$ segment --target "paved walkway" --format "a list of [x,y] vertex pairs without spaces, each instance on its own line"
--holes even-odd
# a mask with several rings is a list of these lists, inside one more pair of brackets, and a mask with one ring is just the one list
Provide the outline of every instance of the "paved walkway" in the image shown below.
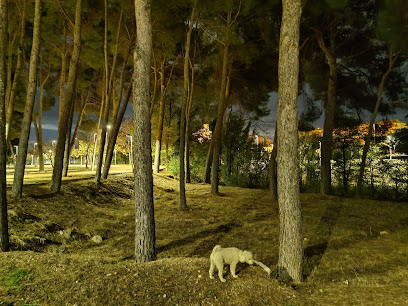
[[[53,170],[51,166],[47,165],[45,167],[45,172],[38,172],[38,166],[27,165],[25,169],[24,182],[25,185],[30,184],[38,184],[49,183],[51,180]],[[95,176],[95,171],[91,171],[89,166],[88,169],[83,165],[70,165],[69,168],[67,177],[63,177],[63,181],[79,179],[87,178],[91,178]],[[125,164],[127,165],[122,164],[118,165],[111,165],[109,173],[113,174],[132,173],[132,169],[131,165]],[[14,167],[8,167],[7,170],[7,185],[11,186],[13,182],[14,172]]]

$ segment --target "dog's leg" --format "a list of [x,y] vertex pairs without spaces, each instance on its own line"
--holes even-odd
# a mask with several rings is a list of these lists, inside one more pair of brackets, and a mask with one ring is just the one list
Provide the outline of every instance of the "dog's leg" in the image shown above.
[[211,265],[209,271],[209,275],[210,279],[214,279],[213,273],[215,266],[214,262],[213,261],[212,259],[211,261]]
[[216,263],[216,266],[218,270],[218,274],[220,279],[222,282],[226,282],[226,281],[223,277],[223,264],[221,263]]
[[234,278],[238,278],[239,277],[235,274],[236,270],[237,263],[233,262],[230,266],[230,270],[231,274]]

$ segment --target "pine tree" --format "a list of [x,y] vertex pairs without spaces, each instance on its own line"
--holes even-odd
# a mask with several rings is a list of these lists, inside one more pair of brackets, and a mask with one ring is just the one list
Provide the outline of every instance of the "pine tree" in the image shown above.
[[136,262],[144,262],[156,260],[154,208],[151,145],[150,108],[150,79],[152,47],[152,32],[150,0],[135,0],[136,34],[136,44],[134,54],[134,63],[135,75],[133,85],[133,103],[134,125],[133,145],[134,157],[134,175],[135,185],[134,189],[135,211],[135,254]]
[[279,91],[277,118],[277,128],[279,135],[279,147],[277,152],[278,164],[277,172],[278,176],[278,195],[280,226],[278,277],[282,279],[291,279],[298,282],[302,280],[302,263],[303,257],[302,234],[302,217],[300,200],[299,183],[297,107],[298,87],[299,59],[299,32],[301,12],[301,0],[282,0],[283,9],[279,48]]
[[82,0],[77,0],[76,3],[75,20],[72,57],[70,63],[67,86],[64,97],[63,102],[60,99],[60,113],[58,127],[58,135],[55,153],[55,157],[53,173],[50,187],[51,191],[58,192],[60,191],[62,178],[63,164],[66,140],[67,131],[70,126],[68,128],[68,122],[69,116],[66,114],[69,114],[71,110],[74,96],[75,86],[75,82],[77,75],[77,70],[81,49],[81,27],[82,23],[81,19],[82,5]]
[[5,111],[6,89],[6,45],[8,40],[7,37],[7,0],[0,0],[0,251],[8,251],[9,247],[8,221],[7,212],[6,165],[6,140]]
[[37,80],[37,72],[40,47],[40,34],[41,12],[42,0],[35,0],[35,7],[34,26],[33,35],[33,40],[30,58],[29,73],[29,77],[27,89],[27,93],[21,132],[18,149],[19,155],[18,153],[14,174],[14,178],[12,190],[13,196],[16,198],[21,198],[22,194],[24,174],[25,168],[30,130],[35,99]]

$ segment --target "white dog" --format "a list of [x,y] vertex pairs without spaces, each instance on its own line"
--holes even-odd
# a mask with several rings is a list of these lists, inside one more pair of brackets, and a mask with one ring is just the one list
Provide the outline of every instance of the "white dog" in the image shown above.
[[209,271],[209,275],[211,279],[214,279],[213,272],[215,267],[217,267],[219,277],[222,282],[227,281],[223,277],[223,270],[224,264],[230,265],[230,269],[231,275],[235,278],[239,277],[235,274],[236,266],[238,262],[245,263],[252,265],[254,261],[252,253],[248,251],[242,251],[235,247],[223,248],[219,245],[216,245],[213,250],[210,256],[211,265]]

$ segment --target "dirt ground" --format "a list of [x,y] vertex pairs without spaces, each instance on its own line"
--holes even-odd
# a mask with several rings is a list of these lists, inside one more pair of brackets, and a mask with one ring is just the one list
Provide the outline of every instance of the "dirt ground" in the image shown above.
[[229,269],[224,267],[225,283],[221,283],[217,277],[212,281],[208,275],[210,252],[215,245],[232,246],[252,251],[257,259],[274,270],[278,259],[278,242],[279,224],[277,203],[271,201],[267,191],[220,186],[220,197],[211,196],[208,184],[187,184],[187,212],[179,209],[178,181],[166,175],[155,175],[154,179],[157,261],[139,264],[134,262],[134,210],[132,177],[128,175],[113,175],[99,187],[90,179],[65,182],[61,194],[51,194],[45,184],[26,186],[21,201],[9,200],[9,217],[12,252],[0,253],[0,305],[408,305],[408,204],[332,197],[313,194],[302,194],[305,259],[304,264],[304,282],[297,284],[280,283],[258,266],[238,265],[238,280],[228,275]]

